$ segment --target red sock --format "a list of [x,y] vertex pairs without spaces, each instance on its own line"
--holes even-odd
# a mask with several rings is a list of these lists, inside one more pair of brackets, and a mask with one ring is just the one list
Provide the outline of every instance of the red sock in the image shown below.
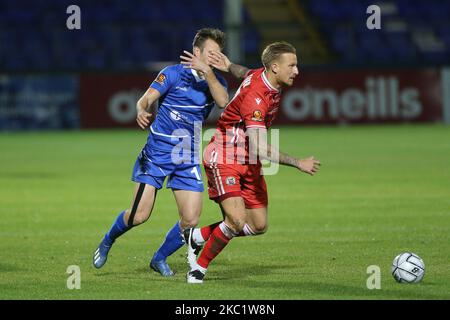
[[[197,264],[206,269],[211,261],[219,254],[232,238],[227,237],[223,232],[219,224],[213,231],[209,239],[206,243],[198,259]],[[222,222],[226,229],[228,227]]]
[[210,225],[203,227],[200,230],[201,234],[204,240],[207,241],[211,235],[211,234],[213,231],[222,221],[221,221],[214,223]]

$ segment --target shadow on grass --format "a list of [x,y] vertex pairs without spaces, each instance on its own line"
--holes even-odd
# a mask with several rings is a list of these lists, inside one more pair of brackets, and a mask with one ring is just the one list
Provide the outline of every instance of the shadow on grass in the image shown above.
[[[286,263],[252,264],[247,262],[241,265],[228,261],[220,261],[222,262],[209,271],[205,280],[205,285],[215,286],[229,283],[233,288],[246,290],[253,289],[266,292],[274,292],[274,298],[281,295],[285,300],[287,296],[293,299],[382,299],[386,300],[395,299],[442,299],[443,297],[436,294],[424,293],[420,284],[416,290],[411,290],[405,285],[400,289],[386,288],[379,290],[370,290],[365,287],[365,283],[354,285],[337,283],[343,280],[336,280],[336,283],[310,281],[318,277],[318,273],[303,273],[298,271],[298,266]],[[119,274],[112,272],[107,272],[96,274],[101,277],[111,276],[134,279],[143,277],[153,282],[185,282],[185,276],[188,269],[187,263],[177,262],[168,263],[175,272],[175,277],[164,277],[147,266],[138,267],[128,274]],[[426,286],[436,286],[436,284],[429,282]]]
[[[328,299],[407,299],[442,299],[443,297],[436,294],[428,293],[424,292],[422,285],[400,285],[399,289],[387,288],[383,288],[380,290],[370,290],[365,287],[365,282],[354,286],[352,285],[326,282],[320,282],[310,281],[310,279],[317,278],[318,273],[303,273],[298,271],[298,266],[290,264],[270,264],[262,265],[245,263],[242,267],[234,265],[209,273],[205,281],[218,284],[222,282],[232,281],[234,286],[245,288],[260,289],[264,291],[284,291],[283,296],[294,296],[293,300],[299,297],[305,297],[305,299],[312,299],[328,296]],[[436,286],[436,283],[428,282],[426,286]],[[413,286],[417,286],[415,290],[408,290]]]
[[303,295],[307,299],[311,299],[329,296],[325,299],[382,299],[386,300],[395,299],[441,299],[444,297],[433,294],[424,293],[419,290],[411,291],[390,289],[372,290],[358,286],[344,285],[334,283],[330,283],[295,280],[297,281],[275,280],[270,281],[260,280],[255,280],[241,279],[238,285],[248,288],[256,288],[269,291],[273,289],[278,290],[282,289],[289,296],[293,296],[293,300]]

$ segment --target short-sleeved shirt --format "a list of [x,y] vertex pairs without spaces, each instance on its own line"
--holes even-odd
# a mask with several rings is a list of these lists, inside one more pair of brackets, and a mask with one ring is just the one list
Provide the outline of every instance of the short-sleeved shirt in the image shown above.
[[[159,108],[155,119],[150,127],[150,131],[145,148],[170,153],[176,148],[183,146],[182,153],[189,153],[196,158],[198,157],[199,147],[201,140],[201,125],[210,113],[214,105],[214,100],[211,94],[206,80],[202,79],[194,69],[184,68],[182,64],[178,64],[167,67],[161,71],[149,87],[156,89],[161,95],[159,102]],[[220,74],[214,71],[219,82],[227,89],[227,82]]]
[[216,132],[212,140],[215,144],[221,144],[224,152],[220,155],[229,159],[231,155],[234,160],[244,158],[248,161],[248,139],[246,139],[246,132],[247,128],[269,128],[276,116],[279,108],[281,92],[270,84],[265,73],[265,69],[261,68],[254,70],[250,70],[234,96],[225,109],[217,123]]

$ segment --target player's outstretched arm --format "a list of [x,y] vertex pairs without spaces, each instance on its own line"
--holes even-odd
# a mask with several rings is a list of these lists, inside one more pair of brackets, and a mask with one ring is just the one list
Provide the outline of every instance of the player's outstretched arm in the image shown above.
[[239,79],[244,79],[247,74],[249,70],[247,67],[240,65],[232,63],[225,54],[221,53],[223,52],[211,51],[208,56],[209,62],[213,67],[217,69],[226,72],[230,72],[234,76]]
[[229,100],[229,96],[227,91],[225,87],[221,84],[215,75],[212,69],[208,64],[203,62],[197,57],[191,53],[187,51],[183,51],[185,54],[180,56],[181,62],[185,68],[191,68],[201,73],[205,78],[212,96],[218,107],[223,108],[226,106]]
[[150,125],[154,115],[156,115],[156,111],[155,102],[159,99],[160,95],[159,91],[150,87],[138,101],[136,107],[137,111],[137,115],[136,120],[140,128],[144,130]]
[[250,159],[256,159],[256,155],[263,159],[282,164],[283,165],[295,167],[301,171],[310,175],[314,175],[319,169],[321,163],[312,156],[304,159],[298,159],[281,152],[277,147],[268,144],[267,139],[267,129],[259,128],[248,128],[247,133],[249,137],[249,145]]

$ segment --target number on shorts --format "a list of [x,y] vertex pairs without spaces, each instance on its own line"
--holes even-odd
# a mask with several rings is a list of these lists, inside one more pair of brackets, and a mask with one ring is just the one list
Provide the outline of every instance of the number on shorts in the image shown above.
[[195,174],[195,175],[197,179],[198,180],[200,181],[201,180],[197,167],[193,167],[193,168],[190,172]]

